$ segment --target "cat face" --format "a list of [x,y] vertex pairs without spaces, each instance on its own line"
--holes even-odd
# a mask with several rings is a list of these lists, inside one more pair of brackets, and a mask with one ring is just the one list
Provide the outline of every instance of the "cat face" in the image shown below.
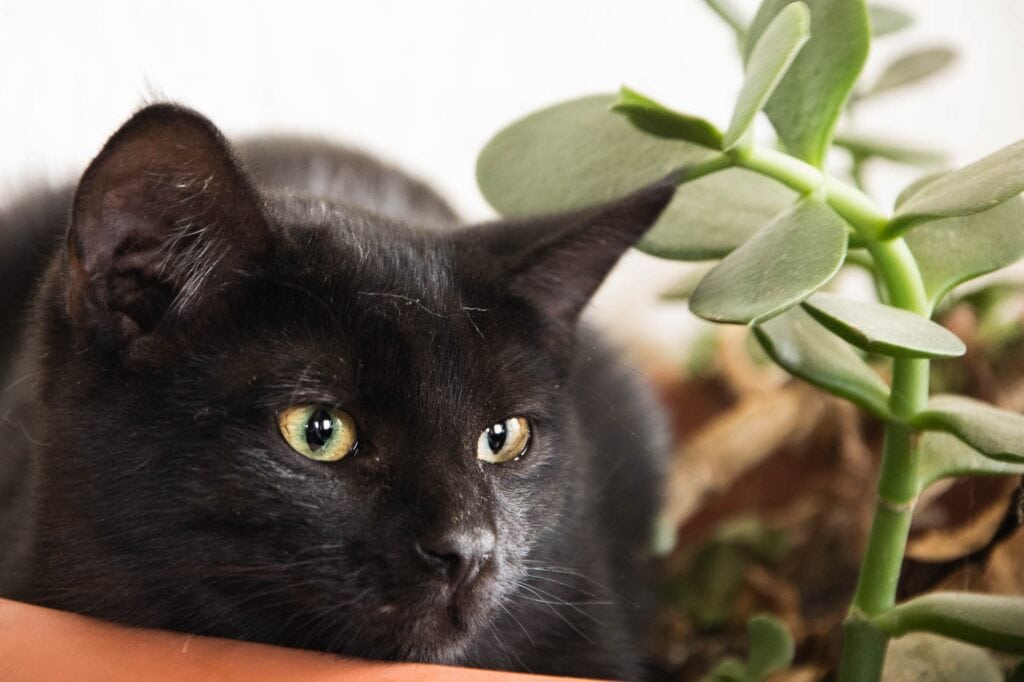
[[40,390],[42,432],[40,509],[69,609],[87,598],[97,615],[128,622],[381,658],[457,661],[471,638],[490,626],[523,577],[531,552],[571,516],[581,465],[574,456],[575,426],[564,393],[575,318],[609,268],[655,219],[673,193],[669,182],[604,207],[567,216],[481,226],[443,234],[420,231],[349,208],[265,201],[238,167],[221,135],[204,119],[184,109],[159,105],[141,111],[114,136],[83,176],[75,200],[66,258],[50,277],[44,329],[47,368]]

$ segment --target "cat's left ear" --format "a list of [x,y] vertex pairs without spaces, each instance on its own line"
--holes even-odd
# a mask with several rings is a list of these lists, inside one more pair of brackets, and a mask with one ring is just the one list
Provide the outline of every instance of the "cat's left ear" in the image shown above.
[[618,200],[576,212],[524,219],[504,221],[469,229],[458,235],[463,256],[474,262],[467,266],[486,277],[481,271],[493,273],[511,293],[524,300],[554,322],[568,327],[575,324],[583,308],[621,256],[655,223],[674,195],[678,179],[673,175]]
[[268,229],[259,197],[235,161],[227,141],[207,119],[189,109],[161,103],[141,110],[116,132],[83,174],[75,194],[67,250],[66,307],[72,319],[106,347],[124,348],[136,338],[152,332],[166,319],[184,320],[225,289],[260,258],[268,242]]

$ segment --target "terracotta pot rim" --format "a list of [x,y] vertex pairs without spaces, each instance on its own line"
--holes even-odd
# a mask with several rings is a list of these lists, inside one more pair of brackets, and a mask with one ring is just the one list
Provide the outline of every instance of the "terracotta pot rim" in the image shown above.
[[560,678],[422,664],[373,662],[287,648],[164,631],[129,628],[81,616],[0,598],[0,679],[12,682],[50,682],[54,680],[76,680],[82,682],[136,682],[143,679],[152,682],[255,682],[292,679],[307,682],[340,682],[404,680],[438,681],[455,679],[476,682],[566,680]]

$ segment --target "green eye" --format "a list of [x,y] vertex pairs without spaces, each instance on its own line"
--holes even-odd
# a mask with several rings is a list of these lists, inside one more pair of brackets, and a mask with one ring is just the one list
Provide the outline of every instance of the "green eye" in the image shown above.
[[318,405],[300,405],[286,409],[278,415],[278,425],[281,433],[287,443],[298,453],[313,460],[331,462],[340,460],[354,452],[358,444],[356,426],[351,416],[340,410]]
[[496,464],[504,463],[517,459],[525,454],[530,444],[531,429],[528,421],[522,417],[511,417],[489,427],[482,432],[477,443],[477,458],[486,462]]

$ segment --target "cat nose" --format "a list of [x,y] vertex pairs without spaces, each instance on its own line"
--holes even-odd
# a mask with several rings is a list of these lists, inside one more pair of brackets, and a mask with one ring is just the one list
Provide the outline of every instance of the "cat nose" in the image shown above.
[[477,576],[484,565],[491,559],[495,544],[495,535],[490,529],[477,529],[472,531],[449,532],[435,537],[421,539],[413,543],[416,553],[425,568],[443,577],[453,584],[458,585],[472,582]]

